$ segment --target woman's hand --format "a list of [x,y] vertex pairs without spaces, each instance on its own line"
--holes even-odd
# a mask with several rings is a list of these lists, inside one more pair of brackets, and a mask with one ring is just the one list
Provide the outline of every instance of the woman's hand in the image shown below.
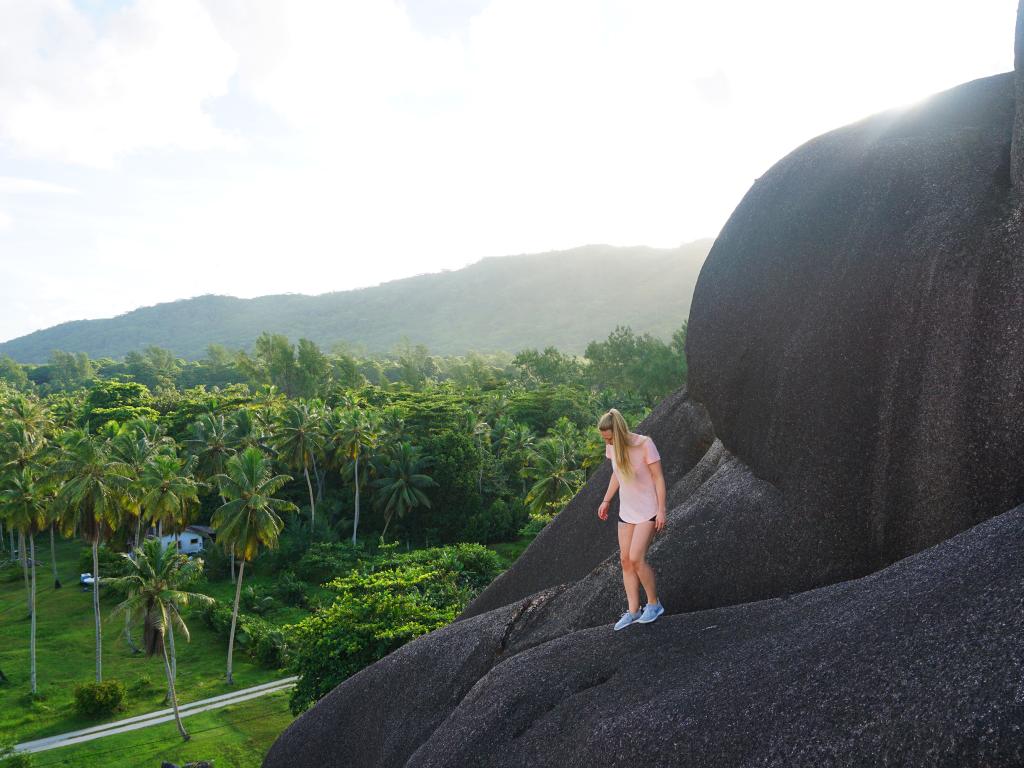
[[655,525],[655,533],[663,531],[667,524],[667,516],[665,510],[661,510],[656,514]]
[[600,505],[597,512],[598,516],[601,520],[607,520],[608,516],[608,510],[611,503],[607,501],[603,501]]

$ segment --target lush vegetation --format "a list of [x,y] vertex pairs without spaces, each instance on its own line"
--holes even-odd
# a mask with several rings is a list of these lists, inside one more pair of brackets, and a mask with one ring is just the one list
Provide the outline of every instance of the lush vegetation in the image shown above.
[[[0,365],[0,713],[0,729],[20,740],[81,727],[104,713],[133,714],[218,693],[235,683],[263,682],[293,670],[301,676],[289,704],[298,713],[354,672],[417,636],[449,623],[578,490],[603,459],[603,446],[593,426],[598,413],[615,404],[636,423],[660,397],[684,382],[685,325],[667,342],[621,327],[577,357],[552,348],[524,351],[512,358],[441,358],[407,345],[380,359],[323,352],[309,340],[263,334],[253,355],[212,350],[209,359],[190,364],[154,347],[120,362],[56,354],[48,366]],[[192,525],[207,526],[217,542],[194,561],[146,536],[180,535]],[[87,571],[95,577],[85,591],[59,587]]]
[[[464,269],[397,280],[370,288],[311,296],[279,295],[247,299],[209,295],[137,309],[110,319],[72,321],[0,344],[0,353],[22,362],[43,363],[55,349],[85,353],[94,358],[128,358],[151,344],[173,350],[173,356],[199,360],[211,344],[253,352],[260,328],[295,339],[303,337],[328,350],[343,342],[380,355],[407,339],[446,355],[517,350],[550,345],[581,354],[589,340],[607,335],[617,323],[627,324],[638,331],[665,338],[688,317],[690,302],[700,269],[712,244],[706,239],[674,249],[586,247],[564,252],[485,259]],[[74,369],[73,355],[63,363]]]

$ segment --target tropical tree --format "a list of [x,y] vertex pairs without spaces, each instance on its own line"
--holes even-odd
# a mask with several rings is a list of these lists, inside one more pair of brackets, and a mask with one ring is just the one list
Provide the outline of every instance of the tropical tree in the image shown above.
[[[168,454],[156,454],[143,469],[139,481],[142,491],[141,503],[151,522],[159,522],[162,530],[169,530],[174,533],[176,542],[180,533],[186,528],[199,504],[198,493],[201,488],[191,474],[198,460],[194,455],[184,459]],[[174,647],[174,623],[167,626],[172,661],[171,670],[172,679],[176,678],[176,659]],[[177,543],[173,550],[178,551]]]
[[431,477],[423,473],[433,462],[432,458],[421,455],[421,450],[404,441],[379,470],[379,478],[372,483],[376,489],[374,500],[375,506],[384,513],[385,525],[381,535],[382,541],[393,516],[403,517],[406,512],[419,506],[431,507],[431,503],[424,490],[439,485]]
[[277,452],[277,458],[291,468],[302,469],[308,487],[311,512],[311,531],[315,529],[315,503],[308,469],[315,453],[322,452],[324,441],[319,429],[320,418],[317,412],[304,402],[289,402],[280,416],[275,431],[274,447]]
[[18,472],[9,472],[3,478],[3,488],[0,492],[0,511],[12,527],[18,531],[22,541],[27,540],[29,544],[29,559],[31,579],[29,607],[30,621],[30,673],[31,691],[33,695],[37,693],[36,658],[36,572],[35,535],[47,526],[47,511],[46,495],[43,487],[33,476],[33,471],[27,467]]
[[222,496],[227,500],[213,515],[212,524],[216,531],[218,541],[241,560],[238,575],[229,639],[227,666],[227,683],[233,684],[233,646],[245,564],[257,555],[261,546],[274,549],[284,525],[280,513],[298,511],[293,503],[273,497],[281,487],[293,478],[288,475],[273,475],[271,464],[258,448],[250,447],[228,460],[225,473],[214,476],[211,480],[218,484]]
[[352,545],[356,547],[360,512],[360,458],[377,448],[381,433],[381,424],[375,415],[356,410],[352,410],[343,414],[331,423],[330,445],[334,446],[335,458],[343,470],[351,463],[354,486],[354,517],[352,537]]
[[[249,409],[242,409],[236,412],[234,421],[226,420],[223,414],[204,414],[192,426],[192,437],[185,441],[187,448],[198,460],[195,470],[197,479],[204,483],[216,475],[224,472],[227,460],[239,450],[239,445],[258,445],[260,441],[259,432]],[[236,580],[234,558],[232,553],[230,567],[232,584]],[[221,504],[225,500],[221,496]]]
[[527,474],[534,482],[526,498],[526,503],[532,513],[542,514],[577,492],[584,482],[584,472],[576,464],[572,445],[567,444],[564,439],[557,437],[546,437],[538,442],[536,449],[532,454]]
[[191,639],[179,609],[192,603],[213,604],[211,597],[186,590],[199,577],[202,567],[202,560],[191,560],[170,547],[164,548],[158,539],[148,539],[133,555],[123,554],[129,564],[129,573],[122,577],[109,579],[108,584],[127,593],[128,597],[113,610],[143,616],[143,643],[148,658],[161,651],[164,661],[170,700],[179,732],[186,742],[190,737],[182,725],[176,694],[173,643],[168,650],[168,640],[174,626],[178,627],[187,642]]
[[102,632],[99,608],[99,587],[100,581],[98,551],[99,545],[116,527],[122,513],[123,497],[131,481],[130,470],[125,464],[111,460],[105,446],[82,428],[73,428],[62,435],[60,441],[63,451],[53,467],[54,476],[63,482],[55,501],[65,535],[73,535],[77,531],[92,548],[93,562],[93,599],[96,647],[96,682],[102,681]]

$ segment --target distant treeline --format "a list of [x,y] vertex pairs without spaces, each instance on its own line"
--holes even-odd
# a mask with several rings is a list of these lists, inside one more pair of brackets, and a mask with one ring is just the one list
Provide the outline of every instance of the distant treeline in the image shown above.
[[182,391],[198,387],[209,389],[244,384],[254,389],[271,384],[287,398],[326,398],[332,390],[377,386],[405,385],[417,390],[447,382],[463,387],[493,390],[512,383],[528,387],[541,384],[585,386],[596,392],[610,392],[636,406],[651,405],[685,380],[685,323],[667,344],[649,334],[637,334],[627,327],[617,327],[604,341],[591,341],[582,358],[548,347],[542,351],[528,349],[516,354],[471,354],[463,356],[435,356],[423,345],[401,344],[388,354],[370,356],[338,346],[328,353],[306,338],[293,343],[283,335],[264,333],[257,339],[254,354],[210,344],[203,360],[187,361],[156,345],[128,353],[121,362],[108,358],[91,359],[84,353],[53,352],[45,365],[21,364],[6,356],[0,357],[0,378],[17,390],[42,396],[86,388],[99,381],[133,381],[145,385],[155,397],[168,388]]

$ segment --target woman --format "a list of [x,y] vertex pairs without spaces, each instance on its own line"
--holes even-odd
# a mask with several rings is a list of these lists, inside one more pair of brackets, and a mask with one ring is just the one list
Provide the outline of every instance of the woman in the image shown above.
[[[603,415],[597,425],[606,446],[606,457],[612,460],[613,473],[597,515],[602,520],[607,520],[609,504],[617,491],[620,495],[618,534],[623,579],[629,607],[614,627],[618,631],[634,623],[648,623],[657,619],[664,611],[657,594],[654,571],[646,561],[646,553],[655,532],[663,530],[666,524],[665,485],[659,454],[652,438],[630,432],[620,412],[613,408]],[[641,583],[647,596],[647,605],[640,611],[640,587]]]

